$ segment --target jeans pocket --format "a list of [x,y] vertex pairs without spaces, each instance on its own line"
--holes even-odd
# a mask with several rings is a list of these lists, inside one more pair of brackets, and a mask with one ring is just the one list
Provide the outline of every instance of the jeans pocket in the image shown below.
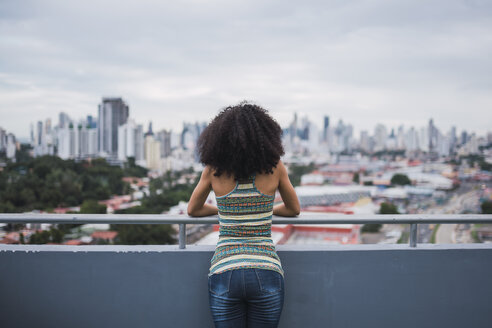
[[259,284],[261,293],[270,294],[277,293],[281,291],[283,287],[282,280],[282,276],[279,272],[271,270],[263,269],[255,269]]
[[222,273],[214,274],[208,277],[208,280],[209,292],[213,294],[218,296],[222,296],[228,293],[229,292],[230,284],[230,280],[232,271],[229,270]]

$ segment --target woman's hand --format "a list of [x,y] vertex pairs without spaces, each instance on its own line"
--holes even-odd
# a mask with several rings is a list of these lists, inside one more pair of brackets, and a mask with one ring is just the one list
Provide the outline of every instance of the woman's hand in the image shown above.
[[282,216],[286,216],[290,217],[299,215],[300,211],[300,204],[297,195],[293,186],[289,179],[287,170],[283,163],[280,160],[277,167],[279,174],[279,184],[278,189],[283,200],[283,204],[279,204],[273,207],[273,215]]
[[219,213],[217,207],[209,204],[204,204],[209,194],[212,189],[210,176],[211,172],[207,165],[202,172],[201,177],[190,198],[188,205],[187,212],[189,216],[198,217],[216,215]]

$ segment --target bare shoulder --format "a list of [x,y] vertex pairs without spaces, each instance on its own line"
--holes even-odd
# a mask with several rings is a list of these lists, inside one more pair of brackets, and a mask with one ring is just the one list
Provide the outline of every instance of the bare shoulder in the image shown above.
[[276,168],[275,168],[274,172],[280,176],[287,174],[287,169],[284,164],[281,160],[279,160]]

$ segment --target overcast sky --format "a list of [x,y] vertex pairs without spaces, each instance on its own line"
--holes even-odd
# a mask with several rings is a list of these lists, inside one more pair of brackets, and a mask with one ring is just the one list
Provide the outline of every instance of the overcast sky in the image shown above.
[[170,128],[179,132],[183,121],[210,121],[222,107],[247,99],[265,106],[284,128],[292,119],[294,111],[301,116],[307,115],[321,127],[322,115],[329,115],[334,124],[340,119],[353,125],[357,133],[362,129],[373,131],[375,124],[424,126],[432,116],[438,128],[445,132],[453,125],[482,134],[492,129],[492,0],[368,0],[278,1],[260,0],[124,1],[86,0],[80,1],[0,0],[0,126],[20,137],[28,137],[30,123],[51,117],[54,125],[58,122],[58,113],[63,110],[76,120],[88,114],[97,115],[97,105],[103,96],[121,96],[130,105],[130,116],[146,126],[151,119],[155,130]]

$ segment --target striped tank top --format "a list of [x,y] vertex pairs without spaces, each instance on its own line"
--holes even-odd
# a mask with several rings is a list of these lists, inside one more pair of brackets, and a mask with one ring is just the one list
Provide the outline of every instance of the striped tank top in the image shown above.
[[219,239],[210,265],[209,276],[229,270],[244,268],[255,268],[273,270],[279,272],[283,277],[284,273],[281,264],[271,237],[271,223],[275,196],[265,195],[258,190],[255,185],[255,175],[251,175],[249,178],[237,181],[235,188],[228,194],[216,198],[219,218]]

